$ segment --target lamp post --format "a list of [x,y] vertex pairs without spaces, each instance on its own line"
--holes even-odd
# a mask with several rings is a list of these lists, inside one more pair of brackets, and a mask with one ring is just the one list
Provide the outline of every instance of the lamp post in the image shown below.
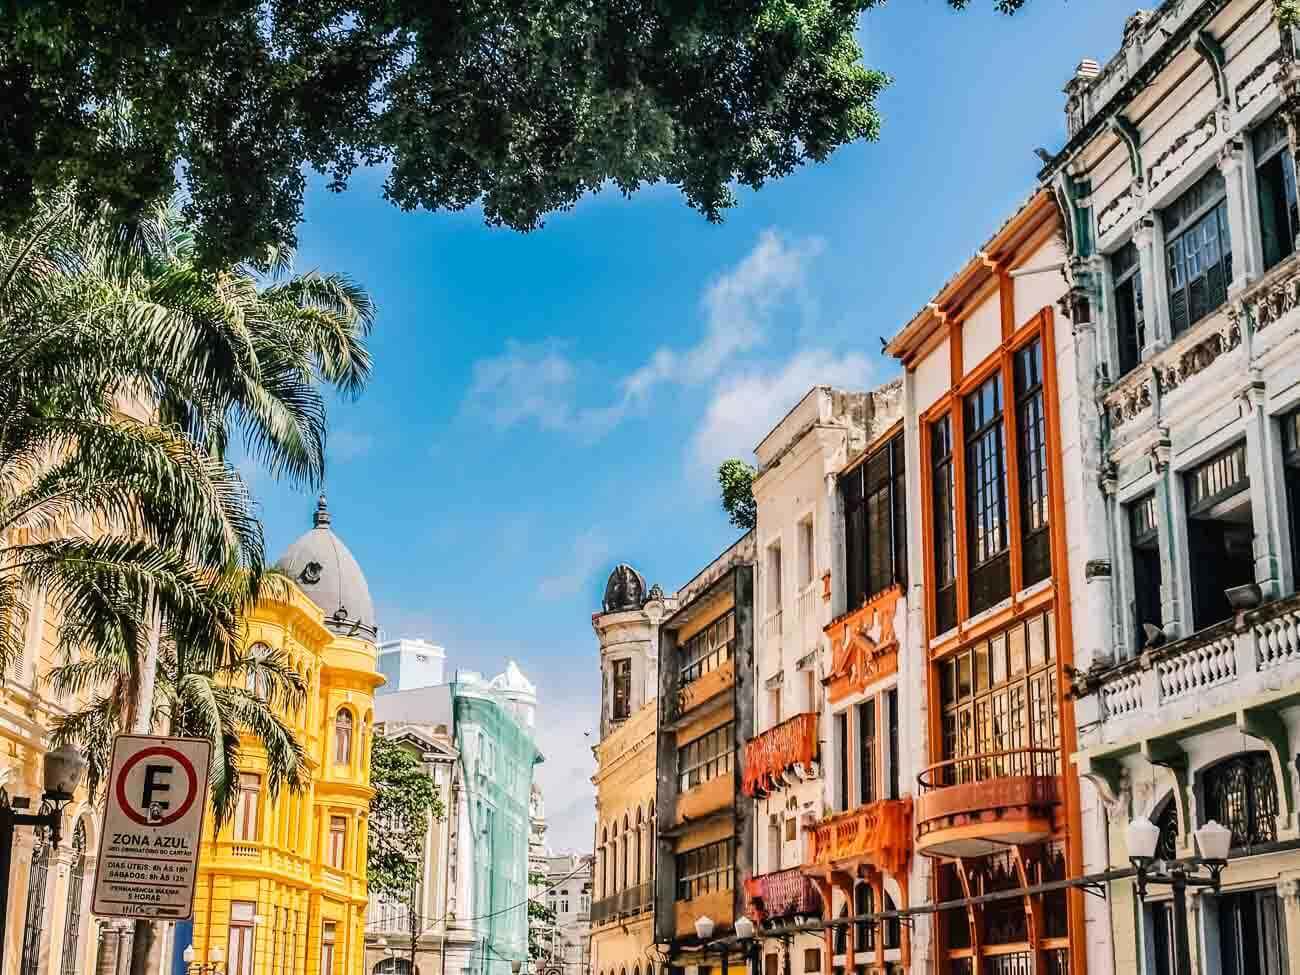
[[186,967],[187,975],[218,975],[224,963],[224,952],[220,945],[214,945],[208,953],[209,961],[205,963],[201,956],[197,954],[192,943],[184,950],[182,957]]
[[51,846],[58,847],[61,837],[63,808],[70,802],[87,766],[86,760],[74,747],[64,746],[43,756],[43,780],[44,790],[39,812],[34,814],[21,811],[29,808],[30,798],[16,797],[11,801],[5,789],[0,789],[0,972],[4,966],[4,949],[7,933],[9,878],[15,829],[20,826],[49,830]]
[[756,938],[756,927],[753,921],[746,915],[741,915],[734,924],[734,930],[750,969],[750,975],[759,975],[759,944]]
[[[1145,900],[1148,884],[1156,884],[1173,887],[1173,918],[1175,929],[1175,962],[1174,975],[1192,975],[1189,932],[1187,921],[1186,891],[1189,887],[1219,890],[1222,871],[1226,865],[1231,842],[1231,832],[1213,820],[1195,830],[1195,840],[1201,855],[1170,861],[1155,860],[1155,854],[1160,836],[1160,830],[1144,816],[1133,820],[1126,829],[1126,841],[1130,859],[1136,870],[1136,886],[1139,899]],[[1206,877],[1199,874],[1203,867],[1207,872]]]

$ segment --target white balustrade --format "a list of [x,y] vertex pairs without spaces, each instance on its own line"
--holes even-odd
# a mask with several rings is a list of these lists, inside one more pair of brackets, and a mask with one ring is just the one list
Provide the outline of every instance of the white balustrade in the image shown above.
[[1256,658],[1258,669],[1263,670],[1270,669],[1292,661],[1300,661],[1300,610],[1292,610],[1257,625],[1255,629],[1256,641]]
[[1184,651],[1159,660],[1156,665],[1160,701],[1176,700],[1236,678],[1237,670],[1234,635],[1227,634],[1209,642],[1193,646]]
[[1133,671],[1121,675],[1101,686],[1101,693],[1106,717],[1119,717],[1140,710],[1142,706],[1142,680],[1140,671]]

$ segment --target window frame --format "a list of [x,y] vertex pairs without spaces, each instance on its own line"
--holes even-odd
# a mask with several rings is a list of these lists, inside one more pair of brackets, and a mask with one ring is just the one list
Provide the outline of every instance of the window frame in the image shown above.
[[236,842],[245,843],[257,843],[260,839],[260,800],[262,780],[258,773],[240,772],[238,776],[238,796],[233,825],[233,837]]
[[611,720],[619,722],[627,719],[631,715],[632,663],[631,657],[612,660],[611,681],[612,685],[611,702]]
[[[734,719],[709,730],[678,747],[678,791],[683,793],[727,774],[734,773],[735,762]],[[711,753],[701,755],[702,750],[710,747],[714,749]],[[691,777],[697,770],[702,774],[692,781]]]
[[328,822],[328,834],[327,864],[330,868],[341,871],[346,869],[348,823],[346,815],[330,814]]
[[721,840],[699,846],[676,854],[676,873],[675,900],[679,902],[693,900],[698,896],[716,891],[733,890],[735,878],[735,837],[728,837]]
[[[1018,586],[1022,589],[1051,577],[1050,540],[1051,514],[1048,456],[1047,413],[1044,350],[1041,336],[1035,336],[1013,351],[1013,389],[1015,418],[1017,502],[1020,506],[1019,535],[1021,577]],[[1041,573],[1029,578],[1031,570]]]
[[[1146,343],[1145,298],[1142,282],[1141,254],[1134,240],[1130,239],[1110,254],[1107,259],[1111,274],[1111,292],[1115,310],[1115,331],[1116,379],[1123,377],[1141,364]],[[1127,259],[1131,252],[1132,263],[1119,266],[1121,259]],[[1126,308],[1132,320],[1125,321],[1121,311]],[[1126,346],[1130,341],[1134,347],[1131,354],[1126,354]]]
[[[1249,134],[1253,161],[1256,195],[1256,213],[1259,220],[1261,268],[1266,273],[1296,253],[1295,242],[1300,232],[1300,196],[1294,158],[1290,151],[1289,139],[1285,122],[1279,119],[1282,113],[1279,109],[1252,127]],[[1290,192],[1286,203],[1287,229],[1291,233],[1286,246],[1280,246],[1278,255],[1270,263],[1265,231],[1266,221],[1263,192],[1265,180],[1261,178],[1261,171],[1276,159],[1280,159],[1284,194]],[[1262,148],[1260,135],[1271,130],[1281,132],[1281,138]]]
[[356,721],[350,709],[345,706],[341,706],[336,710],[334,724],[334,765],[351,765]]
[[[896,430],[880,440],[854,467],[839,477],[845,539],[845,594],[847,610],[852,611],[894,586],[907,585],[906,496],[906,447],[904,431]],[[889,538],[882,544],[877,531],[887,526]],[[883,458],[885,466],[883,474],[876,468]],[[875,522],[871,517],[873,510],[878,514]]]
[[[736,634],[736,613],[733,607],[705,626],[698,632],[680,645],[678,649],[680,686],[684,687],[703,676],[719,668],[733,657]],[[730,633],[726,638],[710,644],[707,638],[711,635],[716,635],[729,629]]]
[[[1168,311],[1171,337],[1176,339],[1213,314],[1226,304],[1228,287],[1231,280],[1233,247],[1227,213],[1227,183],[1222,174],[1213,166],[1160,211],[1161,226],[1164,233],[1164,246],[1166,281],[1169,299]],[[1184,264],[1194,256],[1199,263],[1209,238],[1197,241],[1195,235],[1211,219],[1215,227],[1215,245],[1218,250],[1218,260],[1200,268],[1194,277],[1189,275]],[[1220,267],[1222,290],[1221,295],[1207,295],[1205,308],[1194,317],[1192,305],[1192,286],[1204,280],[1207,292],[1211,284],[1209,274],[1214,267]],[[1180,293],[1184,296],[1185,323],[1180,326],[1175,311],[1175,296]],[[1185,204],[1191,194],[1206,192],[1206,196],[1192,207]],[[1182,284],[1177,283],[1176,278],[1180,273],[1185,279]],[[1197,243],[1194,251],[1189,248],[1189,241]],[[1185,212],[1179,214],[1171,213],[1181,207]],[[1182,254],[1175,255],[1181,244]],[[1208,193],[1206,188],[1212,186],[1214,191]]]

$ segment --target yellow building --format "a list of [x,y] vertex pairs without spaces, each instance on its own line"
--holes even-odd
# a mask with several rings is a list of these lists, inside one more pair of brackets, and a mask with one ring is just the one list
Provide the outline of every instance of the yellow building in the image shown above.
[[323,495],[314,514],[314,527],[291,545],[277,566],[294,581],[284,599],[261,602],[247,623],[246,646],[284,650],[309,687],[306,705],[290,719],[307,752],[311,780],[299,795],[284,791],[273,801],[265,789],[265,756],[257,745],[245,741],[241,756],[241,792],[235,817],[214,836],[209,822],[202,847],[192,931],[181,925],[174,942],[177,954],[192,942],[197,960],[215,961],[214,948],[222,949],[227,975],[349,975],[363,970],[364,930],[367,903],[366,864],[370,740],[373,726],[373,693],[383,680],[376,670],[376,623],[366,581],[351,553],[331,529]]
[[596,788],[596,829],[589,975],[653,975],[653,897],[656,775],[657,675],[655,666],[659,621],[677,604],[656,587],[647,591],[642,576],[630,566],[620,565],[610,574],[601,611],[591,618],[600,644],[603,685],[600,742],[594,749],[598,769],[592,780]]

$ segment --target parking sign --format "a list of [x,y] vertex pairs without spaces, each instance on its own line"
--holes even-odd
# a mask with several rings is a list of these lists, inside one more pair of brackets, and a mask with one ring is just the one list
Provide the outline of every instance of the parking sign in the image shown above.
[[104,830],[99,850],[92,910],[98,916],[180,920],[191,915],[207,789],[211,745],[207,740],[130,735],[115,738],[108,781]]

